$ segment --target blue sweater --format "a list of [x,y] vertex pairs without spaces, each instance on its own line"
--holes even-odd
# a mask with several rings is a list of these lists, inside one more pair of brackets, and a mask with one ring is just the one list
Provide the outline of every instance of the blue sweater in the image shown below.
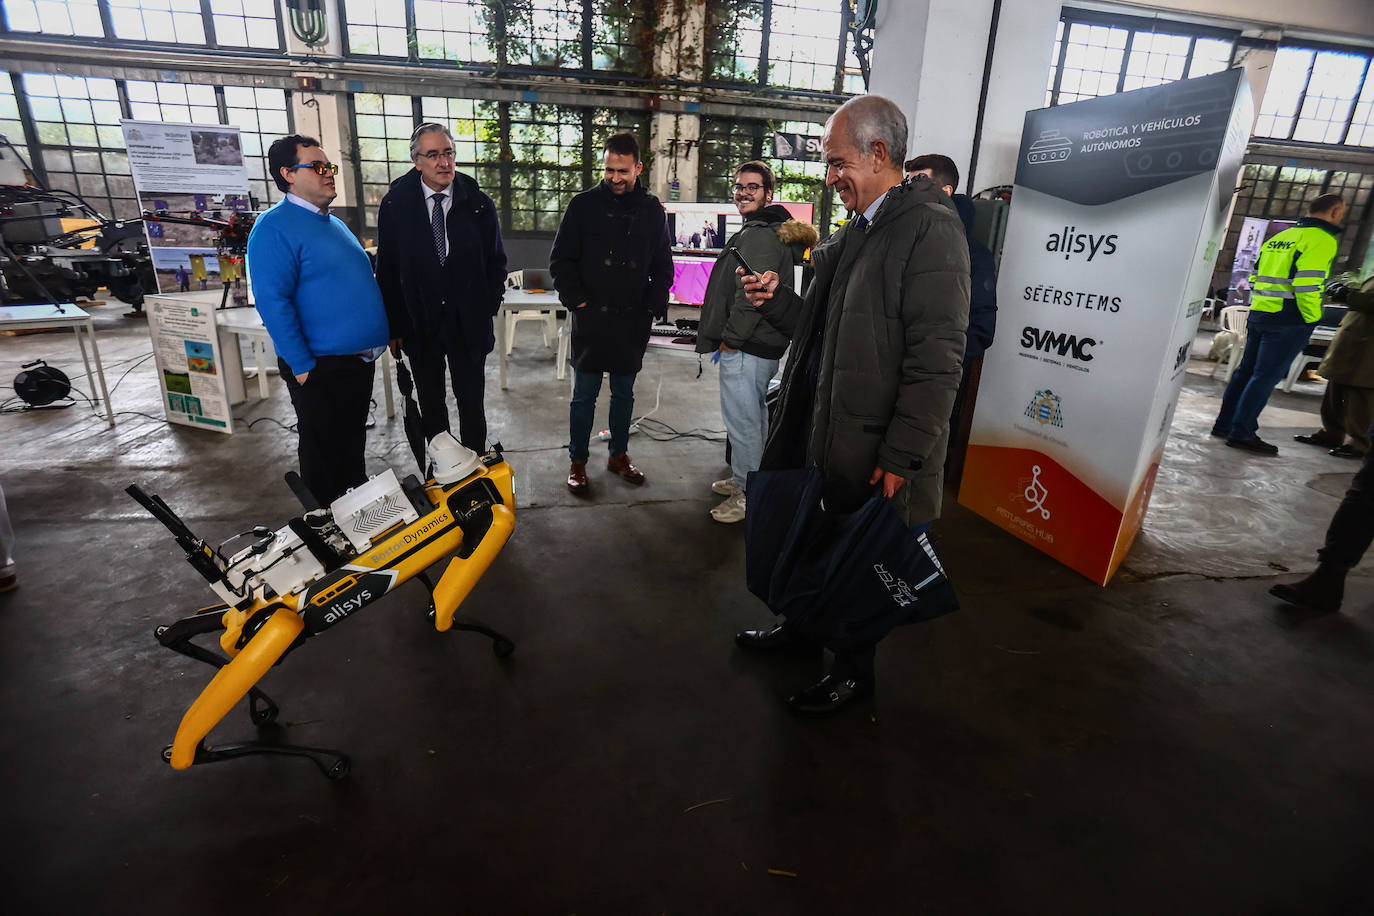
[[296,375],[312,371],[318,357],[364,353],[387,344],[389,337],[387,317],[367,254],[345,224],[336,217],[314,214],[298,205],[283,199],[256,220],[248,240],[247,263],[256,305],[277,352]]

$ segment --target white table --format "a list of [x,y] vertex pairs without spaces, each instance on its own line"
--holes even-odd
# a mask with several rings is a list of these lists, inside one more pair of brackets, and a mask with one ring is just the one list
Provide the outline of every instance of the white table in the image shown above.
[[[0,306],[0,330],[43,329],[71,327],[76,335],[80,349],[89,385],[94,389],[94,382],[98,379],[100,398],[92,398],[97,401],[103,398],[106,408],[108,422],[111,427],[115,425],[92,319],[87,312],[73,304],[58,305],[51,304],[31,305],[10,305]],[[90,364],[82,332],[83,328],[88,333],[96,367],[96,375],[92,377]]]
[[[524,311],[546,311],[562,309],[557,293],[553,291],[536,291],[513,289],[505,291],[505,297],[496,316],[495,327],[499,360],[499,380],[501,389],[507,388],[506,313]],[[565,369],[568,327],[564,321],[559,327],[556,354],[556,378],[562,380],[565,376]]]
[[[217,328],[234,336],[233,350],[236,360],[238,352],[238,337],[249,337],[255,362],[255,374],[257,378],[259,398],[268,397],[268,375],[275,367],[270,365],[266,358],[270,337],[256,308],[251,306],[216,310],[215,316]],[[384,376],[384,394],[388,419],[395,416],[395,412],[392,385],[392,360],[389,351],[384,352],[380,360]]]

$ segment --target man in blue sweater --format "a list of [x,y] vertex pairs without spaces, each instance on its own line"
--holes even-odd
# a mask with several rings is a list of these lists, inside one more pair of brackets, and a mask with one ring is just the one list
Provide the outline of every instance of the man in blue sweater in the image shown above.
[[297,415],[298,455],[302,480],[325,507],[350,488],[366,482],[364,450],[375,363],[388,344],[388,321],[367,254],[343,222],[329,214],[328,206],[336,198],[335,177],[337,170],[314,138],[292,135],[274,141],[268,152],[269,170],[285,198],[257,219],[249,236],[247,259],[257,307],[278,355],[281,374],[286,383]]

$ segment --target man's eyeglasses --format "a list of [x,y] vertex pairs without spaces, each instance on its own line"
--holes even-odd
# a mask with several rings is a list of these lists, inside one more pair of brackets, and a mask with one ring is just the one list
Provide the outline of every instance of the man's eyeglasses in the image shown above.
[[309,168],[321,176],[338,175],[339,167],[336,163],[317,162],[297,164],[291,167],[295,169]]
[[450,148],[442,151],[434,150],[421,154],[421,157],[431,162],[436,162],[441,160],[448,161],[452,161],[456,159],[456,154],[454,150]]
[[747,190],[752,193],[756,193],[764,189],[762,184],[750,182],[752,183],[746,184],[735,183],[733,186],[733,193],[739,193]]

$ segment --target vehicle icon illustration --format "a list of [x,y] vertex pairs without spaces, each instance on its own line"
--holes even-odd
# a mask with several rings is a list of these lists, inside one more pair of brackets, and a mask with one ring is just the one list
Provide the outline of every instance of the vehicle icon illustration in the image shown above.
[[1066,160],[1071,156],[1073,143],[1057,129],[1047,129],[1042,131],[1038,139],[1032,142],[1027,153],[1027,163],[1034,164],[1053,162],[1061,162]]

